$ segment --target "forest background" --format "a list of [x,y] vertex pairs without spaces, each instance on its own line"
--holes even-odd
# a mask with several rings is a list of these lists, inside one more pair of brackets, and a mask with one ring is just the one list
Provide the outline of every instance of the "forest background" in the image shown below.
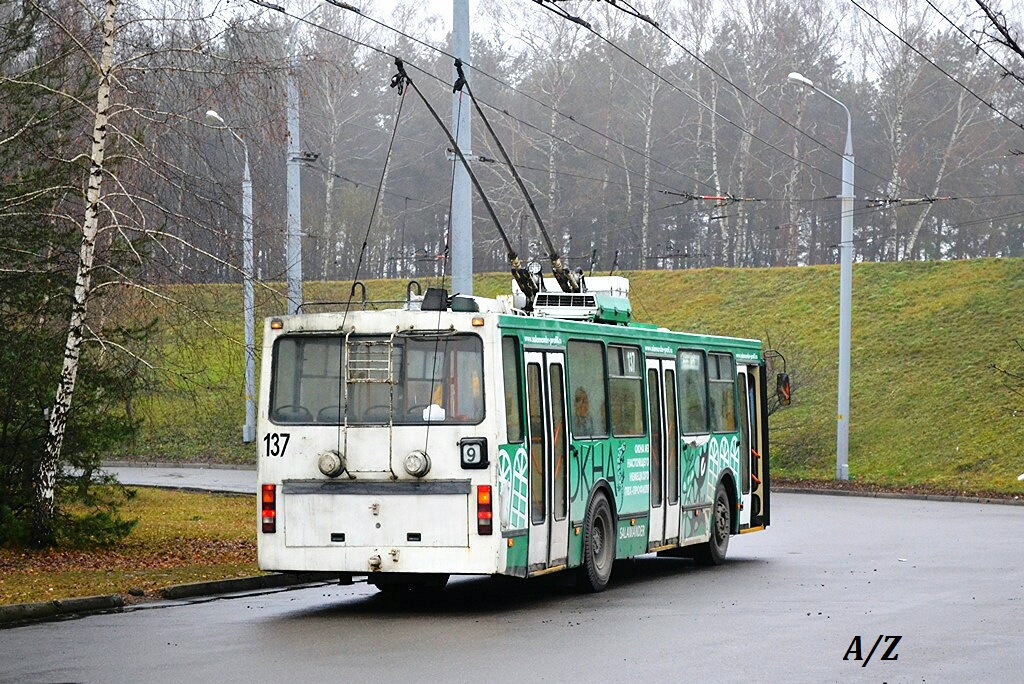
[[[345,281],[358,277],[436,279],[450,273],[448,241],[452,166],[446,137],[419,102],[403,103],[391,85],[394,55],[402,56],[425,96],[446,116],[451,106],[452,63],[442,21],[419,3],[371,3],[356,13],[346,3],[144,2],[133,0],[21,0],[0,6],[0,284],[0,454],[2,530],[42,541],[76,533],[73,523],[53,531],[54,492],[71,492],[114,535],[122,533],[107,500],[91,498],[89,484],[101,457],[129,442],[141,423],[133,398],[170,386],[199,395],[215,383],[184,320],[205,326],[215,337],[239,344],[209,295],[186,286],[241,281],[243,152],[252,171],[257,309],[272,308],[285,272],[286,79],[290,73],[301,95],[302,268],[306,281]],[[824,265],[838,262],[840,163],[846,120],[834,103],[786,81],[797,70],[850,107],[857,163],[854,250],[860,263],[1024,256],[1024,134],[1018,4],[745,0],[636,3],[661,29],[608,2],[541,3],[473,2],[472,85],[570,266],[589,272]],[[474,127],[474,169],[524,259],[543,253],[527,207],[480,125]],[[507,252],[478,205],[473,250],[477,273],[504,271]],[[242,141],[206,119],[213,108]]]

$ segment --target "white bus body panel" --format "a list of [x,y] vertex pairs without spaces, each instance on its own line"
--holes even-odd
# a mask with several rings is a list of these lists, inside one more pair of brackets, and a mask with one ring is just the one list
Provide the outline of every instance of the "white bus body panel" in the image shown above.
[[[494,315],[441,312],[374,311],[343,314],[314,314],[283,317],[284,331],[264,329],[257,439],[259,484],[276,484],[277,532],[258,532],[258,566],[265,571],[368,573],[379,572],[474,574],[499,574],[505,571],[507,544],[495,519],[491,536],[477,534],[476,486],[491,485],[497,512],[497,455],[505,420],[501,389],[500,340]],[[342,334],[354,328],[360,335],[389,335],[398,328],[405,331],[414,326],[476,334],[484,340],[483,372],[495,394],[486,397],[485,418],[480,424],[375,426],[289,425],[271,423],[268,413],[274,341],[282,334]],[[459,441],[466,437],[486,437],[490,462],[487,468],[470,470],[461,468]],[[343,452],[348,470],[334,480],[319,472],[318,457],[327,450]],[[431,470],[421,481],[404,472],[404,458],[413,450],[426,450],[431,461]],[[383,490],[422,483],[429,486],[438,482],[462,483],[460,493],[393,493]],[[290,435],[284,457],[267,456],[263,439],[273,433]],[[363,485],[373,491],[369,494],[343,491],[348,484]],[[486,326],[471,327],[472,316],[486,315]],[[411,541],[409,535],[419,535],[419,541]],[[328,493],[314,491],[319,486]]]

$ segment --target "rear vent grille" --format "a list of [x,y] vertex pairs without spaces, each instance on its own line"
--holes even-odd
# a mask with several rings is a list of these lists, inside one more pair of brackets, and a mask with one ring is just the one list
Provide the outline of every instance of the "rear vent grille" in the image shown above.
[[535,305],[543,307],[583,307],[592,308],[596,306],[594,295],[569,293],[540,293],[536,296]]

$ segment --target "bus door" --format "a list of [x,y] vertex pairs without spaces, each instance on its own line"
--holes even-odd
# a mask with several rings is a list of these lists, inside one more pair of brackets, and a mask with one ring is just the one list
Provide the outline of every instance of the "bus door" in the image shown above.
[[530,529],[529,533],[528,572],[534,572],[545,568],[561,566],[567,564],[569,527],[568,514],[567,466],[568,440],[567,433],[564,352],[525,352],[527,386],[529,442]]
[[651,516],[649,526],[649,544],[651,548],[678,543],[680,515],[679,490],[680,477],[679,466],[679,439],[675,371],[675,360],[647,359],[647,381],[650,446],[649,452]]
[[760,516],[762,507],[762,495],[763,465],[761,461],[760,428],[759,420],[761,415],[759,385],[760,379],[759,366],[740,366],[737,371],[737,393],[740,406],[740,455],[742,508],[740,512],[740,526],[750,526],[751,518]]

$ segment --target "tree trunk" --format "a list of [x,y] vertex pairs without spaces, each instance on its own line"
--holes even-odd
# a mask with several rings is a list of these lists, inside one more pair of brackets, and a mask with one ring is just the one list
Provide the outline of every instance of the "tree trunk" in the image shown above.
[[53,542],[53,522],[56,514],[55,499],[55,487],[60,468],[60,457],[75,386],[84,335],[88,299],[91,291],[91,280],[99,222],[99,210],[103,178],[108,116],[110,108],[110,91],[114,37],[116,0],[106,0],[103,27],[103,44],[99,65],[99,83],[93,133],[90,170],[88,179],[79,263],[72,302],[62,370],[49,420],[49,425],[44,454],[36,477],[36,508],[33,535],[35,544],[44,545]]

